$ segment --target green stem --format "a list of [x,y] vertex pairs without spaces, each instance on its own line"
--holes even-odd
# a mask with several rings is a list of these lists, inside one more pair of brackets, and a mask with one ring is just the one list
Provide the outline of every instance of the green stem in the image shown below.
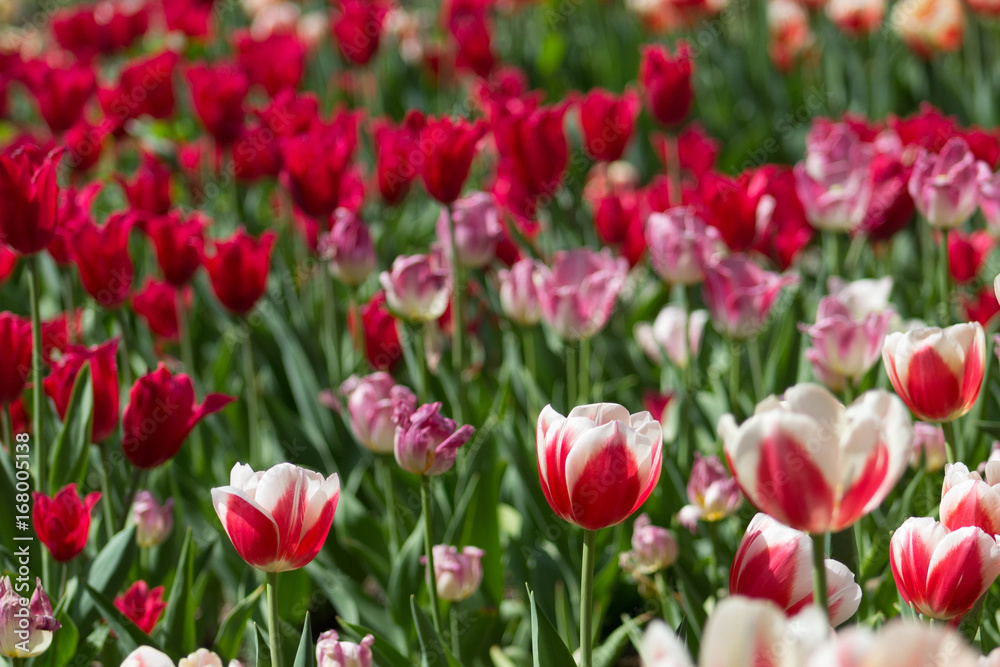
[[661,571],[657,571],[654,575],[654,582],[657,590],[658,600],[661,610],[661,617],[667,618],[670,609],[668,589],[667,588],[666,582]]
[[255,371],[251,338],[248,333],[242,344],[242,352],[244,369],[245,389],[248,413],[249,454],[251,468],[258,469],[260,462],[260,450],[258,400],[255,379]]
[[353,347],[357,360],[355,368],[362,372],[366,372],[367,366],[366,344],[364,334],[364,328],[361,321],[356,291],[352,291],[349,300],[349,310],[354,326],[351,332]]
[[[198,382],[190,328],[187,318],[187,308],[184,297],[184,288],[177,289],[177,301],[176,306],[180,347],[183,366],[191,381],[197,394],[199,384]],[[204,465],[204,447],[199,424],[195,423],[190,434],[191,447],[193,454],[195,469],[202,470]]]
[[712,555],[711,568],[709,574],[709,580],[712,587],[712,595],[717,597],[719,589],[722,584],[719,578],[720,564],[725,562],[724,551],[718,535],[718,524],[714,521],[706,521],[705,524],[709,537],[712,548]]
[[591,349],[591,342],[590,338],[585,338],[580,341],[579,372],[580,379],[579,386],[579,403],[584,405],[591,403],[591,397],[590,384],[591,380],[590,373]]
[[425,322],[419,330],[414,324],[413,349],[414,355],[419,371],[419,397],[422,402],[429,402],[430,398],[429,375],[426,354],[426,341],[429,334],[429,330],[432,325],[430,322]]
[[[320,280],[322,287],[323,311],[325,334],[327,342],[327,367],[330,386],[336,386],[340,379],[340,341],[336,315],[334,288],[333,281],[329,274],[325,271],[320,273]],[[361,329],[359,321],[356,325],[356,329]]]
[[461,664],[461,651],[459,631],[459,617],[454,606],[458,603],[453,603],[449,611],[451,650],[458,663]]
[[522,339],[522,347],[525,366],[531,377],[536,378],[536,356],[534,338],[530,329],[524,328],[521,333]]
[[115,312],[121,331],[121,335],[119,349],[121,360],[123,381],[125,387],[130,388],[133,383],[133,377],[130,359],[130,330],[128,326],[125,312],[123,308],[117,308]]
[[759,338],[756,336],[748,342],[748,354],[754,393],[754,399],[755,403],[760,401],[763,397],[763,389],[762,368],[759,343]]
[[13,438],[12,425],[12,420],[10,408],[10,404],[4,404],[0,419],[2,419],[2,444],[6,447],[11,458],[12,468],[13,469],[15,450],[15,446]]
[[109,447],[106,442],[99,444],[102,457],[102,463],[103,469],[100,478],[102,515],[107,540],[110,541],[114,535],[114,526],[112,502],[112,496],[110,492],[110,478],[112,473]]
[[266,587],[268,632],[272,667],[282,667],[282,657],[280,649],[280,633],[277,596],[277,572],[268,572]]
[[394,487],[392,476],[392,467],[386,463],[391,455],[385,456],[376,455],[376,464],[378,476],[381,481],[385,498],[387,527],[388,532],[390,555],[393,559],[397,556],[399,550]]
[[581,577],[580,612],[580,667],[592,667],[593,617],[593,595],[594,567],[597,531],[586,530],[584,536]]
[[956,461],[956,453],[958,453],[958,444],[956,440],[954,425],[953,421],[948,421],[941,424],[945,439],[947,462],[953,465]]
[[829,617],[825,562],[825,549],[826,533],[811,534],[813,545],[814,592],[814,603],[823,611],[825,616]]
[[840,233],[835,231],[827,231],[823,233],[823,244],[826,257],[825,260],[827,276],[837,276],[841,275],[840,251]]
[[133,468],[132,478],[126,495],[121,519],[119,523],[118,530],[120,531],[124,529],[128,522],[131,512],[132,505],[139,487],[143,471],[139,468]]
[[830,534],[830,550],[831,558],[845,565],[852,572],[859,572],[859,556],[855,536],[854,527],[852,526]]
[[67,314],[68,324],[67,330],[70,343],[76,343],[75,308],[72,271],[66,270],[63,275],[63,282],[64,300]]
[[65,595],[68,578],[68,563],[64,562],[61,566],[61,575],[59,591],[59,600],[61,601]]
[[432,477],[425,474],[422,478],[421,491],[421,502],[424,525],[424,542],[426,561],[426,582],[429,594],[432,618],[435,629],[440,637],[441,631],[440,607],[437,589],[433,555],[433,528],[431,498],[431,489]]
[[670,205],[674,206],[679,204],[681,200],[681,188],[680,163],[677,136],[673,131],[669,131],[664,134],[664,146],[666,155],[668,183],[668,197]]
[[42,371],[42,346],[40,304],[39,305],[41,284],[40,267],[40,257],[37,255],[30,258],[28,276],[32,329],[32,413],[36,483],[36,490],[43,491],[46,477],[47,454],[45,445],[42,394],[43,396]]
[[734,340],[731,344],[729,383],[729,393],[730,411],[738,421],[742,418],[739,403],[740,371],[741,359],[739,343]]
[[[452,292],[452,354],[454,371],[459,381],[464,368],[464,325],[462,308],[465,287],[464,280],[464,273],[458,258],[458,254],[454,213],[452,206],[448,204],[447,211],[449,224],[450,248],[454,281]],[[461,423],[461,417],[457,420]]]
[[942,233],[942,237],[939,247],[939,276],[940,323],[942,327],[948,326],[950,322],[950,282],[948,249],[947,238],[946,234]]
[[567,388],[567,411],[571,410],[576,405],[577,395],[577,374],[576,349],[573,342],[567,341],[565,344],[566,366]]

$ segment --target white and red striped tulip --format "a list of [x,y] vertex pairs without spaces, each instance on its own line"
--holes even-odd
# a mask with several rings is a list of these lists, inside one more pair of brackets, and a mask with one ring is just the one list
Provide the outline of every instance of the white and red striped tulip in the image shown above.
[[829,633],[829,625],[817,607],[809,607],[794,617],[788,618],[780,607],[767,600],[757,600],[735,595],[718,603],[707,622],[702,636],[699,666],[704,667],[801,667],[810,655],[824,640]]
[[173,662],[170,657],[156,649],[149,646],[141,646],[127,656],[121,664],[121,667],[175,667]]
[[[770,600],[792,615],[813,604],[813,548],[811,536],[784,525],[765,514],[759,512],[750,523],[736,553],[730,572],[729,591],[731,595]],[[834,626],[840,625],[854,615],[860,604],[862,592],[851,571],[837,560],[825,559],[830,624]]]
[[860,625],[855,625],[840,631],[818,648],[804,664],[808,667],[927,667],[946,664],[950,667],[981,667],[978,652],[972,649],[957,631],[942,625],[930,626],[897,617],[885,624],[876,632]]
[[940,508],[940,521],[950,531],[965,527],[974,526],[979,528],[989,535],[1000,535],[1000,461],[992,460],[985,464],[985,478],[977,471],[971,471],[962,463],[946,465]]
[[905,522],[894,533],[890,542],[890,561],[892,573],[902,599],[921,614],[936,619],[949,620],[965,614],[988,589],[1000,573],[1000,544],[997,537],[992,536],[977,527],[964,527],[950,532],[944,525],[930,517],[912,517]]
[[882,353],[886,372],[895,390],[918,418],[932,422],[948,422],[966,414],[976,402],[982,384],[985,368],[985,336],[983,328],[978,322],[953,325],[945,329],[930,327],[889,334],[886,338]]
[[732,415],[723,415],[718,429],[730,467],[746,497],[757,509],[792,527],[812,534],[839,531],[850,526],[881,503],[905,471],[912,452],[913,429],[908,411],[898,398],[882,390],[867,391],[846,409],[829,391],[818,385],[805,383],[793,386],[780,398],[770,396],[758,405],[754,415],[738,427]]
[[565,418],[549,406],[544,408],[538,418],[536,435],[539,473],[543,492],[553,511],[563,519],[585,529],[594,530],[619,524],[636,511],[650,495],[659,480],[662,463],[662,432],[660,424],[647,412],[632,414],[623,406],[612,403],[600,403],[575,407]]
[[282,572],[301,568],[313,560],[322,547],[330,530],[340,494],[340,482],[336,473],[326,477],[285,462],[265,471],[255,473],[249,465],[236,464],[231,472],[230,485],[211,489],[212,501],[222,524],[240,556],[250,565],[265,572]]

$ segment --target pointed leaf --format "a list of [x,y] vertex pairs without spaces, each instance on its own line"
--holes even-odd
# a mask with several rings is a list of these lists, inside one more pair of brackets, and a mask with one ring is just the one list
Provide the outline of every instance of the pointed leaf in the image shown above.
[[316,667],[316,659],[310,622],[310,615],[307,611],[300,641],[293,665],[293,667]]
[[174,659],[188,655],[196,650],[195,605],[191,592],[194,576],[194,547],[191,528],[188,527],[173,582],[167,601],[167,605],[161,627],[163,634],[163,644]]
[[127,527],[114,536],[101,551],[91,564],[86,583],[86,591],[79,598],[79,606],[74,618],[81,621],[78,627],[88,633],[98,614],[94,600],[88,593],[92,589],[107,597],[112,597],[126,577],[129,570],[135,561],[136,550],[134,525]]
[[549,620],[538,608],[533,593],[529,590],[529,599],[531,607],[531,626],[533,667],[576,667],[576,662],[570,652]]
[[226,617],[220,627],[216,636],[214,644],[216,652],[226,659],[232,659],[236,658],[242,645],[243,639],[247,625],[265,588],[262,584],[239,602]]
[[85,473],[88,460],[93,418],[93,394],[90,365],[88,361],[81,369],[75,381],[61,430],[52,446],[52,452],[50,456],[49,492],[52,493],[68,483],[81,481]]
[[141,646],[149,646],[160,649],[160,645],[151,637],[141,630],[137,625],[114,606],[113,601],[97,590],[89,585],[85,585],[85,589],[99,614],[103,616],[109,626],[115,633],[122,652],[126,654],[130,653]]

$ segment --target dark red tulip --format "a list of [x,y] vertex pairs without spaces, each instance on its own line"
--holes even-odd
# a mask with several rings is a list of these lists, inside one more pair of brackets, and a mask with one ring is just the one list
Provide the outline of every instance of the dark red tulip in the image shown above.
[[126,48],[146,33],[149,27],[149,10],[145,3],[123,2],[104,2],[95,4],[87,4],[57,11],[52,18],[50,25],[56,40],[62,48],[73,53],[82,60],[88,60],[97,55],[113,53]]
[[[720,151],[719,141],[709,136],[699,124],[691,122],[676,136],[677,150],[680,166],[679,172],[683,179],[696,181],[703,174],[713,168]],[[667,149],[666,138],[659,134],[654,134],[651,138],[659,156],[668,172],[671,168],[669,155]]]
[[613,161],[621,158],[633,133],[634,125],[640,106],[639,94],[629,89],[619,96],[597,87],[581,99],[579,106],[580,121],[583,133],[584,146],[590,156],[596,160]]
[[690,51],[686,43],[682,41],[677,44],[676,52],[672,55],[663,45],[648,45],[643,47],[639,75],[647,110],[659,123],[669,126],[677,125],[685,119],[689,112],[693,96],[692,81],[691,82],[693,68]]
[[148,278],[144,284],[141,290],[132,295],[132,310],[144,320],[152,333],[160,339],[171,342],[179,340],[179,322],[177,309],[178,301],[178,288],[166,282]]
[[488,11],[491,3],[480,0],[453,0],[445,5],[448,9],[446,24],[456,47],[455,66],[458,70],[468,70],[481,77],[488,77],[496,64],[496,59],[492,49],[492,29]]
[[[768,164],[746,174],[748,200],[757,202],[757,233],[753,248],[773,261],[782,272],[794,263],[801,251],[813,238],[814,230],[808,221],[796,191],[794,174],[791,169],[784,166]],[[768,204],[761,203],[764,197],[769,197]]]
[[47,548],[55,561],[62,563],[70,562],[86,548],[90,529],[91,511],[101,497],[101,492],[94,492],[81,499],[77,491],[76,484],[69,484],[61,489],[51,498],[40,492],[33,492],[33,502],[32,518],[36,534]]
[[620,191],[611,191],[598,199],[593,213],[594,223],[598,236],[602,243],[613,245],[619,245],[625,242],[627,234],[633,224],[641,224],[640,196],[636,192],[630,189],[624,189]]
[[249,313],[266,291],[271,255],[277,237],[275,233],[267,231],[258,240],[247,234],[241,227],[232,237],[223,241],[217,240],[212,243],[213,254],[203,254],[203,262],[209,274],[214,293],[223,306],[236,315],[245,315]]
[[0,243],[0,286],[2,286],[9,278],[15,269],[17,264],[17,254],[3,243]]
[[89,361],[94,402],[92,443],[100,443],[113,433],[118,424],[119,410],[119,389],[117,371],[117,352],[119,340],[115,338],[102,344],[88,348],[80,346],[67,345],[64,353],[43,382],[44,391],[52,400],[61,419],[65,419],[74,383],[83,365]]
[[537,218],[538,208],[537,198],[519,178],[509,173],[508,164],[502,161],[498,168],[496,178],[492,185],[491,190],[498,205],[504,213],[506,219],[513,223],[519,233],[529,241],[533,241],[540,231],[541,226]]
[[104,141],[108,134],[105,124],[91,124],[85,121],[80,121],[64,133],[63,140],[68,154],[66,162],[74,171],[81,173],[87,171],[97,164],[102,152]]
[[379,190],[384,201],[390,205],[398,204],[406,196],[412,182],[419,172],[419,166],[422,159],[419,142],[421,130],[427,122],[424,114],[418,110],[410,110],[400,125],[396,126],[386,119],[379,119],[374,122],[372,135],[376,156],[376,168]]
[[703,219],[710,225],[718,229],[729,248],[735,252],[740,252],[751,248],[757,236],[757,220],[756,215],[758,199],[748,192],[745,178],[734,178],[711,171],[704,174],[700,181],[695,203],[702,213]]
[[261,125],[278,137],[290,137],[307,132],[315,125],[320,124],[319,111],[319,101],[315,94],[310,92],[299,94],[292,90],[286,89],[273,96],[268,105],[258,111]]
[[506,173],[520,182],[531,195],[545,194],[551,196],[557,191],[565,173],[568,156],[568,147],[563,126],[564,118],[570,103],[565,101],[557,105],[534,108],[530,105],[512,103],[505,114],[498,114],[493,129],[494,138]]
[[250,84],[261,86],[268,95],[272,96],[284,89],[294,89],[298,87],[304,73],[306,52],[305,46],[295,33],[274,32],[263,38],[255,38],[249,30],[236,31],[233,39],[237,53],[238,61],[245,72]]
[[132,584],[123,595],[116,596],[114,600],[115,607],[147,635],[152,633],[160,617],[167,607],[167,603],[163,600],[164,586],[160,586],[150,589],[145,581],[140,580]]
[[168,29],[172,31],[179,31],[190,37],[207,37],[212,31],[212,16],[214,9],[214,0],[161,0],[164,18]]
[[196,212],[186,215],[180,211],[174,211],[164,216],[159,216],[148,219],[144,226],[144,230],[154,245],[158,264],[166,281],[176,287],[180,287],[189,283],[200,264],[204,242],[204,231],[210,222],[203,214]]
[[378,49],[383,23],[389,8],[380,0],[339,0],[339,8],[332,20],[332,31],[342,55],[348,61],[358,65],[366,65]]
[[[402,350],[396,321],[388,310],[384,291],[380,290],[373,295],[368,303],[360,308],[360,322],[364,336],[366,357],[374,369],[382,371],[391,371],[402,358]],[[349,315],[348,323],[351,331],[355,333],[358,323],[356,315],[352,311]]]
[[42,322],[42,338],[43,358],[47,363],[51,363],[54,351],[64,353],[71,349],[74,341],[82,338],[82,310],[78,309],[72,315],[64,312],[49,320]]
[[984,230],[977,230],[967,234],[957,230],[948,231],[947,244],[949,260],[948,266],[952,279],[957,283],[968,283],[976,278],[995,246],[995,242],[989,233]]
[[528,78],[523,70],[515,66],[501,66],[487,78],[480,78],[473,86],[473,102],[476,108],[492,122],[492,115],[496,109],[505,109],[508,102],[526,97],[529,86]]
[[58,198],[57,165],[62,149],[57,149],[47,154],[35,146],[25,145],[7,149],[0,157],[0,240],[22,255],[32,255],[46,248],[54,235],[58,219]]
[[912,221],[914,217],[915,204],[908,190],[908,184],[913,166],[906,166],[899,156],[879,153],[874,156],[871,165],[871,176],[873,183],[873,191],[867,212],[858,230],[874,241],[888,240]]
[[101,191],[103,184],[99,182],[94,182],[80,189],[69,187],[62,189],[59,194],[59,220],[53,237],[47,247],[47,251],[59,265],[64,267],[72,264],[71,248],[74,242],[76,232],[83,224],[88,224],[91,219],[91,207],[94,200]]
[[117,212],[109,216],[105,224],[99,225],[89,220],[81,225],[75,232],[71,251],[74,262],[77,266],[82,285],[88,293],[102,308],[113,309],[119,307],[126,301],[135,277],[134,265],[128,253],[129,236],[134,223],[133,214]]
[[342,195],[342,184],[357,144],[357,115],[353,113],[338,113],[331,122],[316,125],[309,132],[284,140],[281,147],[283,161],[282,182],[299,208],[308,215],[319,217],[328,215],[336,209]]
[[260,122],[252,122],[247,124],[241,136],[232,146],[231,157],[232,172],[239,181],[247,183],[256,181],[262,178],[279,176],[281,162],[281,154],[277,135]]
[[74,125],[81,116],[86,103],[94,92],[96,85],[96,81],[93,69],[88,65],[80,63],[72,63],[64,67],[54,66],[42,59],[26,63],[21,71],[21,78],[36,100],[40,114],[54,134],[60,134]]
[[978,161],[985,162],[991,171],[995,168],[1000,157],[1000,134],[996,129],[990,130],[973,127],[965,131],[962,135],[969,145],[972,152]]
[[135,171],[133,180],[128,180],[121,174],[116,175],[117,180],[124,190],[131,207],[137,211],[157,215],[164,215],[171,209],[171,171],[169,167],[153,154],[143,152],[141,166]]
[[[31,419],[24,406],[24,398],[22,397],[13,402],[8,406],[11,425],[11,434],[24,433],[31,433]],[[0,441],[9,451],[14,443],[7,443]]]
[[173,85],[173,77],[179,57],[177,53],[170,51],[165,51],[155,55],[136,59],[121,70],[116,86],[102,87],[97,93],[111,131],[119,131],[127,120],[147,115],[153,118],[163,119],[171,117],[174,113],[176,104]]
[[197,404],[191,379],[185,374],[174,375],[161,363],[156,370],[138,379],[131,389],[129,406],[125,409],[123,420],[123,452],[132,465],[142,469],[151,469],[161,465],[175,456],[192,429],[203,418],[222,409],[235,399],[222,394],[209,394],[201,405]]
[[8,312],[2,312],[0,316],[0,362],[0,406],[9,405],[19,398],[25,388],[31,368],[32,334],[30,321]]
[[961,304],[966,320],[980,323],[983,327],[988,329],[992,320],[1000,313],[1000,303],[997,299],[996,292],[992,286],[984,286],[972,295],[961,297]]
[[249,85],[247,76],[238,66],[231,63],[218,63],[210,65],[200,64],[190,67],[185,74],[191,89],[191,96],[196,113],[206,129],[221,146],[229,145],[240,137],[244,123],[244,100],[247,94]]
[[421,174],[425,189],[433,197],[443,204],[453,203],[460,195],[464,184],[468,177],[472,162],[477,152],[477,145],[486,129],[481,121],[471,123],[464,119],[453,120],[449,117],[433,118],[428,119],[421,133],[420,143],[424,156]]

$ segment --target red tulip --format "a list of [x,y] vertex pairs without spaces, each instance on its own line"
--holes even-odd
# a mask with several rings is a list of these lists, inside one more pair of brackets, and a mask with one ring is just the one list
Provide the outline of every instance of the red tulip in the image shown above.
[[42,337],[43,359],[51,364],[53,352],[65,353],[70,350],[74,341],[82,338],[83,327],[82,322],[82,310],[78,309],[72,314],[64,312],[49,320],[42,322]]
[[281,145],[283,163],[282,182],[291,195],[296,205],[305,213],[316,218],[331,214],[341,202],[346,192],[347,173],[357,145],[357,113],[337,113],[331,122],[317,124],[308,132],[285,140]]
[[198,64],[189,68],[185,74],[191,89],[191,94],[194,108],[201,122],[219,145],[229,145],[238,139],[242,131],[244,123],[244,99],[247,93],[249,84],[246,74],[236,65],[229,63],[217,63],[212,65]]
[[263,38],[256,38],[250,30],[241,30],[236,32],[233,38],[239,63],[245,72],[250,84],[261,86],[268,95],[272,96],[284,89],[294,89],[298,87],[304,73],[306,52],[305,46],[295,34],[273,32]]
[[137,211],[157,215],[165,215],[170,209],[172,204],[171,199],[171,169],[152,154],[143,152],[141,167],[135,171],[135,177],[130,181],[126,180],[122,174],[115,175],[118,181],[124,190],[131,207]]
[[138,626],[146,634],[152,633],[160,617],[167,607],[167,603],[163,601],[164,587],[160,586],[150,589],[145,581],[140,580],[132,584],[123,595],[116,596],[114,600],[115,607]]
[[569,108],[569,102],[565,101],[557,105],[545,107],[512,103],[504,113],[498,114],[494,120],[493,134],[502,163],[501,169],[525,188],[529,195],[535,196],[543,194],[553,195],[558,189],[566,169],[568,154],[568,147],[563,127],[564,118]]
[[[679,163],[679,172],[683,178],[697,180],[700,176],[713,168],[720,151],[719,142],[707,134],[703,128],[696,122],[691,122],[676,136],[677,146],[677,156]],[[672,159],[667,150],[666,138],[658,133],[654,133],[651,138],[658,155],[662,161],[665,169],[671,170],[670,160]]]
[[867,213],[858,230],[863,232],[872,240],[887,240],[912,221],[915,208],[914,202],[908,191],[908,184],[913,167],[905,165],[900,156],[879,153],[874,156],[871,165],[871,177],[873,181],[873,190]]
[[158,264],[166,281],[177,288],[190,282],[201,263],[204,243],[204,231],[210,221],[202,214],[195,212],[186,216],[177,210],[167,215],[150,218],[145,222],[144,230],[154,245]]
[[48,253],[60,266],[65,267],[72,264],[72,249],[75,243],[76,232],[82,226],[90,223],[92,203],[100,193],[103,187],[102,183],[96,182],[79,189],[68,187],[61,190],[59,194],[59,218],[55,233],[47,248]]
[[339,0],[340,10],[332,20],[332,29],[341,53],[349,62],[359,65],[366,65],[378,49],[383,23],[389,8],[380,0]]
[[126,300],[132,287],[135,275],[134,265],[128,253],[128,241],[135,217],[127,213],[113,213],[102,226],[89,221],[75,231],[72,253],[84,288],[102,308],[113,309],[122,305]]
[[970,235],[957,230],[950,230],[947,236],[949,263],[948,268],[955,283],[966,283],[974,280],[995,246],[995,242],[989,233],[984,230],[973,231]]
[[787,270],[813,238],[814,230],[807,220],[805,211],[795,189],[795,181],[792,170],[788,167],[768,164],[746,174],[748,200],[758,202],[755,212],[758,228],[753,249],[765,255],[775,262],[780,270]]
[[24,391],[31,370],[32,334],[30,320],[19,317],[8,312],[2,312],[0,316],[0,372],[0,406],[9,405],[18,399]]
[[190,37],[206,37],[211,33],[212,25],[212,16],[215,6],[214,0],[162,0],[162,8],[167,28],[172,31],[179,31]]
[[751,193],[749,187],[749,173],[737,179],[711,171],[703,174],[699,181],[696,207],[700,209],[704,220],[710,225],[718,229],[728,247],[735,252],[741,252],[752,248],[757,238],[758,230],[758,208],[760,196]]
[[421,130],[427,121],[424,114],[418,110],[410,110],[399,126],[395,126],[385,119],[376,120],[373,125],[372,136],[376,154],[376,167],[379,190],[386,203],[392,205],[398,204],[408,192],[410,185],[419,172],[421,156],[419,142]]
[[492,33],[491,25],[487,12],[489,4],[478,0],[453,0],[446,4],[447,12],[444,20],[456,46],[455,67],[460,70],[468,70],[481,77],[488,77],[495,66],[495,57],[491,49]]
[[57,165],[61,152],[60,148],[45,155],[38,147],[26,145],[7,150],[0,155],[0,240],[22,255],[33,255],[46,248],[54,235],[58,220],[58,202]]
[[68,152],[67,165],[78,173],[86,172],[96,165],[100,158],[105,139],[109,133],[105,123],[91,124],[84,119],[67,130],[62,138]]
[[126,458],[137,468],[152,469],[161,465],[176,455],[184,441],[196,424],[207,416],[219,411],[235,399],[222,394],[209,394],[201,405],[196,404],[194,388],[190,378],[184,374],[174,375],[161,363],[156,370],[138,379],[130,390],[130,402],[124,413],[122,447]]
[[459,197],[477,151],[477,145],[486,128],[480,120],[472,124],[464,119],[453,120],[448,117],[435,118],[430,117],[422,130],[420,138],[420,146],[424,153],[421,175],[424,186],[429,194],[443,204],[450,204]]
[[221,303],[234,314],[245,315],[249,313],[266,291],[271,255],[278,236],[270,231],[264,233],[259,239],[254,239],[241,227],[235,234],[225,241],[216,240],[212,245],[214,253],[210,255],[206,253],[203,257],[203,262],[210,278],[213,291]]
[[662,465],[662,432],[660,424],[647,411],[632,415],[622,406],[611,403],[577,406],[565,418],[547,405],[538,417],[536,434],[539,476],[545,497],[553,511],[565,520],[589,531],[619,524],[630,516],[646,501],[658,482]]
[[74,125],[81,116],[87,102],[95,90],[96,81],[93,69],[88,64],[72,63],[65,67],[54,66],[45,61],[38,60],[25,63],[21,71],[22,79],[36,100],[40,113],[54,134],[61,134]]
[[348,324],[351,331],[355,333],[359,325],[363,329],[365,353],[369,363],[377,370],[390,372],[403,357],[397,322],[387,308],[385,291],[378,290],[369,302],[360,308],[360,325],[354,313],[349,314]]
[[685,119],[689,111],[693,96],[691,77],[693,68],[690,51],[686,43],[679,41],[674,55],[661,45],[647,45],[642,48],[639,78],[644,95],[647,111],[660,123],[668,126],[677,125]]
[[319,114],[319,101],[315,93],[308,92],[300,94],[286,88],[273,96],[267,106],[257,111],[262,126],[278,137],[290,137],[307,132],[313,127],[320,123]]
[[155,55],[136,59],[122,69],[114,86],[101,88],[97,94],[106,118],[112,125],[111,130],[118,132],[127,120],[147,115],[153,118],[164,119],[173,116],[176,107],[173,85],[173,77],[179,58],[177,53],[170,51],[164,51]]
[[0,242],[0,287],[4,284],[13,272],[17,264],[17,254],[4,244]]
[[997,299],[995,290],[985,285],[970,296],[960,296],[960,304],[967,320],[971,322],[978,322],[985,329],[990,328],[990,323],[1000,312],[1000,303]]
[[76,484],[69,484],[61,489],[51,498],[40,492],[34,492],[32,518],[35,531],[40,540],[48,549],[54,560],[61,563],[69,562],[79,555],[85,549],[88,540],[92,508],[101,498],[101,492],[94,492],[81,499],[77,491]]
[[177,307],[178,303],[178,289],[169,283],[147,278],[141,290],[132,295],[132,310],[146,321],[147,325],[154,335],[163,340],[172,342],[179,340],[179,327]]
[[266,572],[282,572],[302,568],[314,559],[321,549],[329,532],[340,495],[340,483],[337,474],[326,477],[288,463],[282,463],[268,470],[256,473],[247,465],[236,464],[232,470],[230,485],[212,489],[212,502],[223,526],[240,556],[251,566]]
[[61,419],[65,419],[74,384],[80,370],[85,363],[90,362],[90,367],[94,406],[92,433],[92,443],[100,443],[113,433],[118,424],[119,410],[119,391],[117,371],[117,353],[119,340],[115,338],[101,345],[88,348],[70,345],[53,369],[52,373],[43,380],[44,391],[52,400]]
[[354,287],[362,285],[376,268],[377,260],[374,243],[367,225],[357,214],[339,207],[331,217],[333,224],[329,233],[323,235],[317,245],[322,257],[328,261],[331,274],[342,283]]
[[613,161],[620,159],[624,153],[633,132],[634,124],[640,108],[639,94],[632,90],[625,91],[620,97],[600,88],[595,88],[580,101],[579,108],[581,128],[583,132],[584,146],[590,156],[596,160]]
[[145,34],[149,27],[150,8],[144,3],[117,2],[78,5],[70,9],[63,9],[54,14],[51,21],[52,32],[61,47],[73,53],[82,60],[88,60],[99,54],[109,54],[126,48]]

